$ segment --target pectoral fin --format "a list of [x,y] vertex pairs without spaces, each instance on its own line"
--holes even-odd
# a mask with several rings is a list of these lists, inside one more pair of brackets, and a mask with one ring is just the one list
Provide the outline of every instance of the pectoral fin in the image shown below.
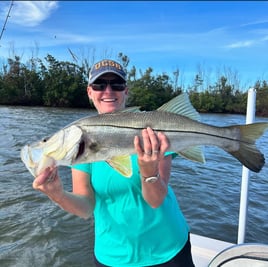
[[197,147],[192,147],[187,150],[178,152],[178,154],[187,159],[193,161],[203,163],[205,163],[205,160],[201,147],[195,146]]
[[108,163],[108,164],[122,175],[128,178],[130,178],[132,175],[132,166],[131,159],[129,155],[124,155],[120,156],[117,156],[105,161]]

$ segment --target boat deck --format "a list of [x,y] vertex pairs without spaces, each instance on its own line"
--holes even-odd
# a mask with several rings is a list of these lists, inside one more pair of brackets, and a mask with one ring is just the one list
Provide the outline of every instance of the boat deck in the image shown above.
[[196,267],[207,267],[208,265],[215,256],[220,252],[229,247],[234,245],[234,244],[214,239],[206,237],[193,234],[191,234],[190,237],[192,249],[192,253],[195,266]]

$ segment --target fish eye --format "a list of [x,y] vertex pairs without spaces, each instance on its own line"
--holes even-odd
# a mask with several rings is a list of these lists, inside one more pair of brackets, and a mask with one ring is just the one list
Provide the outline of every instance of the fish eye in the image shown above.
[[43,142],[47,142],[47,138],[45,138],[41,141]]

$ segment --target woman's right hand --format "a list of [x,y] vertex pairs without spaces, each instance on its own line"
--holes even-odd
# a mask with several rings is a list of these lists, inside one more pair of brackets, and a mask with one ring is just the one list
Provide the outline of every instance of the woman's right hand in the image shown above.
[[48,196],[52,201],[59,203],[64,194],[63,186],[61,181],[58,175],[58,172],[57,167],[48,167],[41,173],[35,178],[32,185],[35,190],[38,190],[42,192]]

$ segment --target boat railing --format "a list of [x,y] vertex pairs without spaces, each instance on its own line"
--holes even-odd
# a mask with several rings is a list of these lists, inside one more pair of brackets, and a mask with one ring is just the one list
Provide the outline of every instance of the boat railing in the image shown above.
[[[245,242],[246,229],[247,218],[248,206],[248,194],[249,188],[250,170],[244,166],[243,165],[242,170],[241,188],[240,195],[240,201],[239,216],[238,231],[237,244],[240,244]],[[254,88],[250,88],[248,91],[247,107],[246,120],[246,124],[249,124],[254,122],[255,121],[256,101],[256,91]]]

